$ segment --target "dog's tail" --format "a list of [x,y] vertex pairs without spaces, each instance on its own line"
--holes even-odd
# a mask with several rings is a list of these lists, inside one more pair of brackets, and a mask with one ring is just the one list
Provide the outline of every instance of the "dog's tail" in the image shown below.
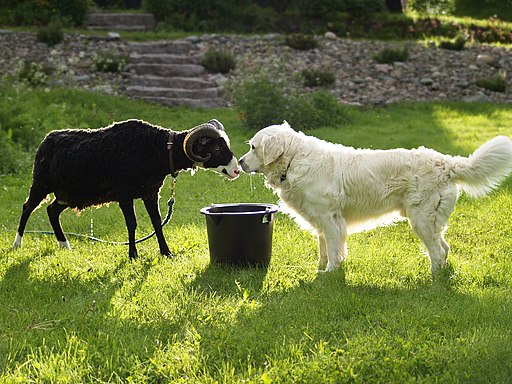
[[506,176],[512,172],[512,142],[508,137],[502,136],[498,136],[483,144],[471,155],[467,158],[458,157],[454,158],[456,164],[454,170],[456,183],[469,195],[476,198],[488,194],[500,184]]

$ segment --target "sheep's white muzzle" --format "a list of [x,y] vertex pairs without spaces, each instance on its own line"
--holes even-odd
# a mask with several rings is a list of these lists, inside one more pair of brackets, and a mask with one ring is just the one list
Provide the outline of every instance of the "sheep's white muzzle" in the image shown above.
[[217,167],[216,170],[217,171],[224,174],[225,175],[229,178],[231,179],[235,179],[239,176],[240,170],[238,164],[237,159],[233,156],[232,160],[226,165]]

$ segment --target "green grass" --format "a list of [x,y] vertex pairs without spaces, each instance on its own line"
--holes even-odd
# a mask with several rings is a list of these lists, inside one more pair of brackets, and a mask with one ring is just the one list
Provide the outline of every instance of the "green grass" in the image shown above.
[[[510,383],[512,379],[512,277],[511,178],[492,196],[475,201],[462,196],[451,219],[446,237],[452,248],[449,268],[436,281],[431,281],[428,258],[419,251],[419,243],[405,223],[349,237],[349,257],[343,272],[316,275],[317,240],[284,215],[276,215],[272,261],[268,269],[237,269],[210,264],[204,217],[198,213],[201,207],[221,202],[276,202],[276,197],[263,186],[263,177],[244,175],[232,183],[210,172],[179,174],[174,218],[164,232],[176,258],[160,257],[155,239],[138,245],[139,259],[129,262],[126,247],[100,244],[71,238],[72,251],[59,250],[53,237],[26,234],[22,250],[10,251],[17,222],[30,182],[29,166],[0,179],[0,382],[95,383],[153,383],[157,382],[210,383],[345,383]],[[512,136],[512,106],[499,104],[409,103],[374,109],[355,109],[350,124],[311,130],[308,134],[353,146],[379,148],[427,146],[448,153],[466,155],[497,133]],[[137,117],[175,129],[185,129],[214,117],[224,122],[238,156],[242,155],[253,132],[245,131],[233,109],[197,110],[161,107],[137,101],[67,90],[35,91],[3,89],[0,110],[17,111],[10,119],[37,134],[54,128],[103,126],[115,120]],[[95,235],[114,240],[125,240],[125,228],[119,208],[115,205],[84,211],[80,216],[66,211],[61,219],[66,232],[88,233],[92,222]],[[27,229],[49,229],[44,208],[33,213]],[[150,232],[150,223],[141,205],[137,205],[140,235]],[[169,191],[167,183],[162,192],[162,211]]]

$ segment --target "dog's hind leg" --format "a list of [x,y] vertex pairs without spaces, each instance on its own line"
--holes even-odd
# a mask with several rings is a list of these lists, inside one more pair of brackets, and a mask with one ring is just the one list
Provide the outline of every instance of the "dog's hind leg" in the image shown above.
[[447,225],[450,216],[454,209],[457,198],[457,192],[455,188],[450,188],[431,196],[420,205],[408,209],[408,215],[412,229],[426,247],[431,261],[431,271],[433,275],[440,269],[445,266],[450,247],[443,237],[443,232]]

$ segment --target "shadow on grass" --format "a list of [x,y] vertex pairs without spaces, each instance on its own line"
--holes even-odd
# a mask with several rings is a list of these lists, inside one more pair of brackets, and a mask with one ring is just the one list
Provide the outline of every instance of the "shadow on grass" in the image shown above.
[[[240,303],[234,313],[235,320],[224,323],[205,321],[197,295],[169,316],[151,314],[150,299],[139,298],[139,293],[153,267],[151,260],[129,262],[123,256],[109,269],[88,278],[84,275],[96,272],[85,268],[80,276],[71,277],[62,272],[46,274],[44,279],[34,277],[32,271],[37,265],[37,258],[53,256],[44,252],[36,258],[32,257],[13,264],[6,270],[0,282],[0,368],[4,371],[30,363],[36,354],[65,354],[71,334],[80,339],[100,378],[107,381],[113,373],[122,380],[138,372],[154,380],[169,378],[155,363],[154,356],[172,345],[183,345],[190,342],[190,329],[200,336],[199,348],[193,352],[209,363],[200,374],[215,378],[220,367],[230,365],[243,376],[249,366],[263,369],[272,361],[288,361],[292,364],[317,358],[319,344],[327,343],[332,353],[338,350],[359,362],[367,373],[387,364],[386,354],[405,359],[425,342],[434,350],[432,357],[418,356],[420,360],[403,367],[413,376],[441,374],[437,370],[448,356],[440,354],[440,350],[454,348],[470,334],[485,335],[489,327],[498,329],[511,321],[512,303],[499,295],[477,297],[449,289],[445,279],[435,284],[396,289],[349,285],[343,281],[343,271],[320,274],[312,281],[278,292],[266,293],[264,285],[268,270],[260,268],[239,268],[210,264],[188,282],[184,281],[177,289],[186,295],[196,292],[207,300],[211,293],[223,303]],[[477,337],[459,359],[480,360],[498,372],[506,372],[508,360],[501,344],[490,348]],[[132,316],[112,313],[114,300],[122,300],[117,295],[122,290],[126,306],[137,306],[137,313]],[[479,373],[468,363],[463,377],[476,377]],[[419,344],[401,342],[409,337],[418,337]],[[386,345],[386,351],[379,352],[376,344],[378,340]],[[129,276],[130,282],[118,281],[120,275]],[[113,357],[118,363],[112,366],[105,364]],[[415,371],[418,363],[423,369],[421,374]],[[343,369],[343,362],[339,361],[338,369]],[[488,339],[492,345],[494,335]],[[314,369],[330,369],[321,366]]]

